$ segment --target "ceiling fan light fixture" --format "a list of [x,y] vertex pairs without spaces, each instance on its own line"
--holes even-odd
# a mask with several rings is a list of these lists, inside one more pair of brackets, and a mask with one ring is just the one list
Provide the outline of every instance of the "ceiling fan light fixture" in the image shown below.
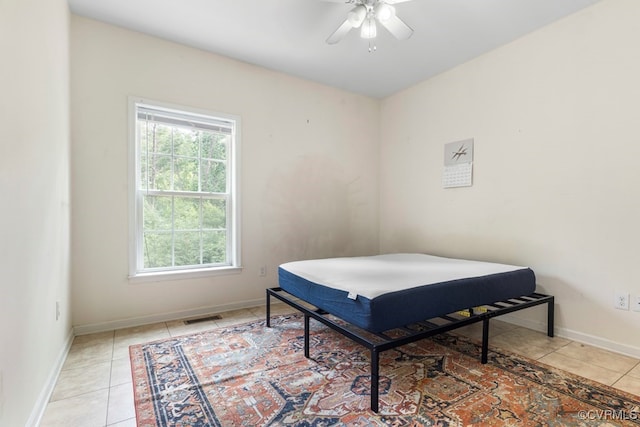
[[395,15],[395,8],[388,4],[382,2],[378,2],[376,6],[374,11],[376,18],[382,22],[388,21],[390,19]]
[[352,5],[352,9],[348,12],[345,21],[325,40],[328,44],[333,45],[339,42],[354,28],[359,28],[361,37],[369,40],[370,51],[375,50],[371,40],[377,38],[377,28],[378,24],[383,26],[389,33],[399,40],[407,40],[413,33],[413,29],[404,22],[396,13],[395,4],[412,0],[324,0],[327,1],[344,3]]
[[376,23],[374,18],[370,17],[369,16],[362,24],[361,33],[361,37],[365,39],[371,39],[376,37],[377,33]]
[[353,28],[357,28],[361,26],[365,19],[367,14],[367,10],[365,6],[361,4],[357,6],[348,12],[347,19]]

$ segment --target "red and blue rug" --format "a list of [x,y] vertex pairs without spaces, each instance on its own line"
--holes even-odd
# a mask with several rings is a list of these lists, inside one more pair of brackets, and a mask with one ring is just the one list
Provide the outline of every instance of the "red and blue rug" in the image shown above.
[[308,427],[345,426],[640,426],[640,398],[603,385],[500,350],[490,349],[488,365],[479,363],[480,346],[468,338],[446,334],[380,353],[380,410],[377,414],[370,411],[369,355],[366,349],[312,320],[311,360],[303,356],[303,324],[299,315],[273,317],[272,328],[266,328],[264,321],[245,324],[130,347],[137,422],[139,426],[217,426],[221,427],[298,426]]

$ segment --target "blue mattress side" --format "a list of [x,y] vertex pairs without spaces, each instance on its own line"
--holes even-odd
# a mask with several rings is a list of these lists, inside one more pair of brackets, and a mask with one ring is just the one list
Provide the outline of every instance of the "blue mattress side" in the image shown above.
[[279,267],[279,286],[289,293],[357,326],[373,332],[380,332],[415,322],[440,316],[460,310],[533,293],[536,286],[534,272],[528,268],[480,277],[455,280],[387,293],[371,299],[359,295],[356,300],[348,299],[346,291],[338,290],[307,280]]
[[371,300],[362,296],[358,296],[356,300],[347,298],[348,292],[331,288],[326,286],[309,281],[286,270],[279,268],[278,273],[280,287],[289,293],[317,307],[343,319],[355,325],[364,329],[371,330],[373,326],[370,321],[371,306]]

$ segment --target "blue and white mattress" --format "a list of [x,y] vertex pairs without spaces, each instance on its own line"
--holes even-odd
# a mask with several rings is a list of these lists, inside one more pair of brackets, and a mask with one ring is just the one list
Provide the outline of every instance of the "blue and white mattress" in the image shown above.
[[534,273],[529,267],[440,257],[423,254],[389,254],[375,256],[334,258],[289,262],[279,266],[279,285],[285,291],[323,310],[371,332],[380,332],[462,310],[534,293],[536,285]]

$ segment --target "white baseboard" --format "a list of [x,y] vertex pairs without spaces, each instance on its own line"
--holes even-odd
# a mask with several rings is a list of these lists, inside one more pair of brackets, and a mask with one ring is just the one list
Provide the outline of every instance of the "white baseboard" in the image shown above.
[[52,394],[61,371],[70,349],[75,335],[73,329],[70,329],[63,347],[60,351],[53,367],[42,390],[39,395],[37,400],[25,425],[27,427],[37,427],[40,423]]
[[240,309],[257,307],[265,304],[265,298],[243,301],[235,303],[186,310],[125,319],[91,324],[74,326],[73,330],[75,335],[83,335],[144,325],[175,320],[211,315],[227,311]]
[[[617,353],[636,358],[640,358],[640,348],[609,340],[605,338],[595,336],[556,326],[553,333],[557,336]],[[522,319],[510,314],[498,317],[500,320],[520,326],[546,333],[547,329],[546,323]]]

